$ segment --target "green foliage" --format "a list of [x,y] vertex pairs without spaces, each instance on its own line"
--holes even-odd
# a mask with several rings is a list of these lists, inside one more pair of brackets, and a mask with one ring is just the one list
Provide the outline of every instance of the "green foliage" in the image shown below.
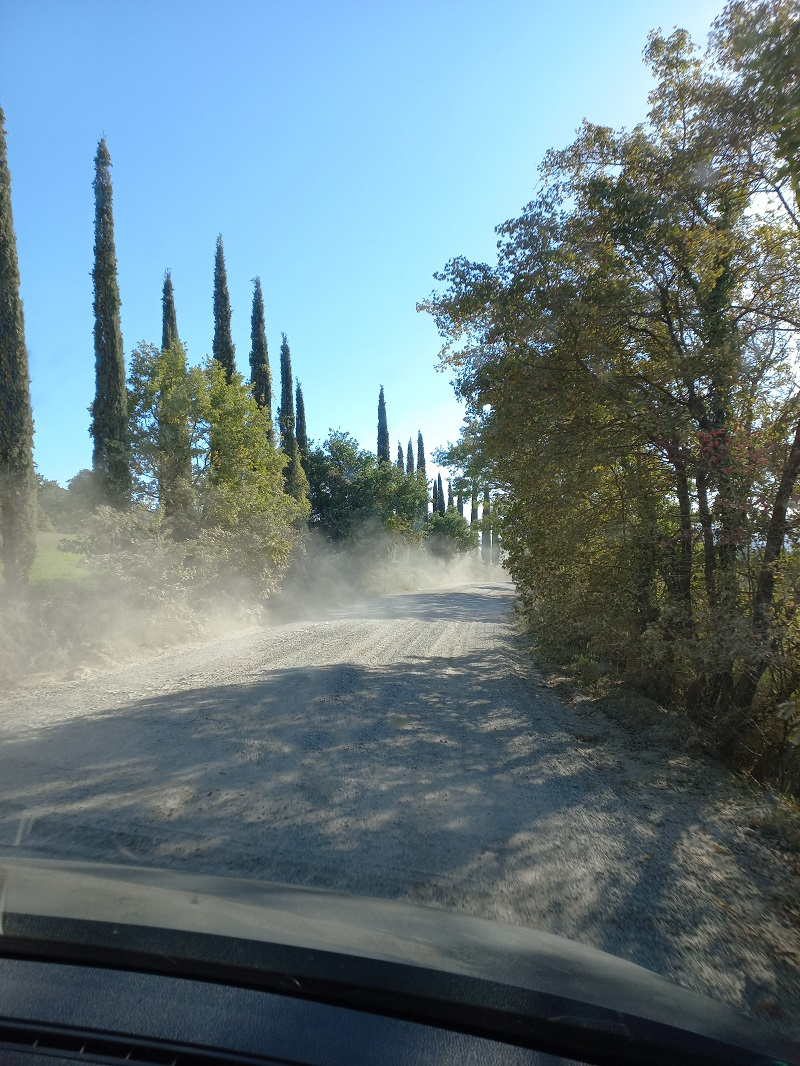
[[[453,259],[439,278],[446,287],[422,306],[433,314],[445,341],[442,355],[471,411],[460,441],[439,458],[474,483],[504,486],[493,507],[484,495],[484,558],[498,542],[498,523],[525,614],[551,652],[602,660],[649,696],[690,708],[727,755],[750,761],[782,728],[773,711],[779,689],[786,700],[800,687],[800,678],[784,667],[798,645],[794,604],[800,576],[785,546],[800,547],[790,504],[800,470],[800,408],[793,375],[800,337],[799,235],[790,212],[778,215],[782,182],[792,184],[785,146],[773,125],[780,112],[792,126],[795,83],[776,76],[797,30],[796,5],[730,3],[719,27],[716,56],[729,64],[726,79],[695,53],[684,31],[652,36],[645,54],[657,78],[648,123],[624,133],[585,123],[574,144],[545,158],[541,192],[520,217],[501,226],[497,267]],[[728,139],[726,121],[735,100],[744,106],[748,91],[765,106],[747,111]],[[771,188],[773,204],[754,198]]]
[[382,462],[370,453],[360,448],[357,441],[348,434],[339,431],[331,433],[323,446],[314,450],[309,457],[309,473],[312,528],[317,528],[333,543],[360,538],[381,530],[412,538],[419,533],[419,510],[425,503],[428,487],[420,474],[409,477],[394,464]]
[[424,443],[421,431],[418,431],[417,446],[417,459],[416,472],[425,476],[426,472],[426,464]]
[[278,412],[281,446],[285,458],[284,475],[286,491],[298,501],[308,501],[308,480],[303,466],[295,430],[295,399],[293,393],[291,354],[286,335],[282,333],[282,340],[280,352],[281,374],[281,402]]
[[396,464],[398,469],[402,472],[405,472],[405,460],[402,445],[398,440],[397,457]]
[[409,476],[414,474],[414,456],[411,438],[410,440],[409,438],[406,455],[406,463],[405,468],[406,472]]
[[793,226],[800,228],[800,83],[797,72],[800,49],[800,14],[794,0],[729,0],[721,16],[715,21],[711,37],[713,55],[721,65],[722,77],[714,86],[716,110],[729,147],[734,150],[741,173],[751,181],[755,190],[776,194]]
[[177,325],[177,321],[173,287],[170,270],[165,270],[162,294],[162,351],[180,343]]
[[[135,496],[151,507],[161,506],[174,533],[179,536],[187,535],[191,527],[194,502],[192,463],[193,447],[190,411],[196,402],[197,379],[191,379],[187,371],[185,349],[178,340],[162,350],[142,342],[132,353],[128,401],[130,416],[129,433],[132,451],[132,467],[135,479]],[[199,443],[195,440],[195,455]]]
[[25,342],[23,309],[19,291],[20,279],[11,201],[11,179],[7,157],[4,114],[0,108],[0,402],[2,409],[0,420],[0,529],[3,571],[7,587],[14,589],[26,583],[36,554],[36,532],[37,518],[35,470],[33,460],[33,425],[27,352]]
[[308,464],[309,443],[307,432],[304,399],[299,379],[296,384],[296,434],[297,444],[300,460],[304,470],[307,476]]
[[120,297],[117,279],[117,262],[115,250],[110,157],[104,138],[99,142],[95,160],[95,177],[93,183],[95,198],[95,228],[93,277],[94,293],[94,344],[96,371],[96,391],[91,410],[92,419],[90,432],[93,438],[93,468],[107,503],[124,509],[129,503],[131,494],[131,473],[129,463],[128,421],[124,355],[120,322]]
[[214,331],[212,351],[214,357],[224,369],[228,383],[232,382],[235,371],[235,347],[232,339],[231,326],[232,316],[222,238],[221,234],[217,237],[215,257],[213,299]]
[[295,434],[295,420],[292,377],[291,354],[285,332],[282,336],[280,352],[281,382],[281,401],[278,413],[281,447],[287,455],[291,454],[294,448]]
[[379,394],[378,409],[377,444],[377,457],[380,462],[390,463],[390,450],[388,426],[383,385],[381,385]]
[[251,349],[250,353],[251,385],[252,394],[259,407],[270,415],[270,436],[273,440],[273,432],[271,420],[272,392],[272,381],[268,355],[263,297],[260,280],[257,276],[254,281],[253,305],[251,319]]
[[449,558],[476,550],[478,539],[477,532],[455,508],[450,508],[443,513],[435,511],[426,527],[426,545],[433,554],[441,558]]

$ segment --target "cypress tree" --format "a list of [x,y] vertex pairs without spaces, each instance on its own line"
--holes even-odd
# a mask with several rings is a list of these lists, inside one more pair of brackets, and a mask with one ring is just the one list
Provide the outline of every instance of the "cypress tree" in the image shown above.
[[191,496],[191,442],[189,425],[184,410],[178,411],[175,401],[185,384],[186,372],[185,351],[179,338],[171,272],[168,268],[165,272],[162,294],[162,371],[159,406],[159,458],[158,471],[159,499],[168,518],[173,521],[175,533],[185,532]]
[[378,411],[377,457],[379,462],[390,462],[390,453],[389,436],[385,402],[383,385],[381,385],[379,394]]
[[308,458],[309,448],[306,425],[306,419],[303,394],[299,379],[296,383],[296,439],[301,463],[306,474],[308,473]]
[[281,402],[278,412],[278,417],[280,433],[280,446],[289,457],[292,453],[296,444],[294,402],[292,380],[291,356],[286,334],[282,332],[282,339],[280,351],[281,385]]
[[442,482],[441,473],[439,473],[437,480],[437,508],[440,514],[444,515],[446,512],[446,499]]
[[485,485],[483,492],[482,538],[482,558],[484,563],[490,563],[491,559],[491,515],[490,492],[488,485]]
[[478,485],[476,481],[472,481],[471,500],[470,525],[475,524],[478,520]]
[[7,588],[12,590],[25,583],[36,553],[36,480],[33,459],[33,425],[27,352],[25,343],[23,307],[19,292],[20,279],[11,204],[11,180],[7,157],[4,114],[0,107],[0,412],[0,497],[3,570]]
[[215,259],[213,305],[214,319],[213,357],[221,364],[225,371],[228,384],[230,384],[235,370],[235,347],[232,340],[231,327],[231,307],[228,289],[222,237],[220,233],[217,238]]
[[165,271],[162,295],[162,351],[167,350],[174,343],[178,343],[179,339],[174,298],[174,293],[170,269]]
[[448,479],[447,507],[447,509],[452,509],[454,505],[452,486],[452,480]]
[[414,456],[411,438],[409,439],[406,456],[406,474],[411,476],[414,472]]
[[291,356],[286,334],[283,332],[280,353],[281,379],[281,403],[277,413],[280,433],[280,445],[286,457],[286,464],[284,468],[284,480],[287,493],[298,499],[305,497],[308,491],[308,483],[303,466],[297,439],[292,378]]
[[251,345],[250,358],[252,395],[258,406],[270,416],[270,440],[274,442],[274,433],[271,416],[272,392],[272,382],[268,356],[263,297],[260,280],[257,276],[254,280],[254,288],[251,321]]
[[432,513],[436,514],[438,510],[437,499],[437,483],[435,478],[432,482]]
[[93,469],[105,497],[113,506],[126,507],[130,501],[132,481],[129,460],[128,421],[125,365],[120,322],[120,305],[114,235],[110,155],[104,138],[99,142],[95,160],[95,231],[93,281],[94,289],[94,344],[96,371],[96,393],[92,407]]
[[405,462],[404,455],[401,442],[398,441],[398,448],[396,465],[400,472],[405,472]]
[[417,463],[416,470],[425,474],[426,472],[426,466],[424,445],[421,431],[418,431],[417,446]]
[[464,507],[463,488],[463,484],[459,485],[457,500],[457,507],[459,512],[462,517],[464,517]]

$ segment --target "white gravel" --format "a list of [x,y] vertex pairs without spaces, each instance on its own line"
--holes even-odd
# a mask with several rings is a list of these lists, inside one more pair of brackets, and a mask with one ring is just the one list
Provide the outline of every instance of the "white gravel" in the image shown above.
[[746,1011],[774,1018],[784,1029],[800,1037],[800,934],[780,900],[798,888],[787,857],[772,849],[746,825],[764,799],[720,769],[626,733],[585,704],[567,707],[529,671],[517,648],[511,618],[513,587],[503,582],[406,593],[131,664],[104,673],[33,688],[0,700],[0,852],[137,863],[292,882],[445,907],[564,935],[612,952]]

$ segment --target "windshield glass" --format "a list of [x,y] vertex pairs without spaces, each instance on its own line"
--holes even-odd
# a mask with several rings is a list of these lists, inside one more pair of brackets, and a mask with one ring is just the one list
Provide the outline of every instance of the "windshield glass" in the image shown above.
[[562,936],[628,960],[800,1038],[800,649],[797,486],[800,473],[800,16],[795,0],[665,0],[639,5],[454,4],[71,4],[10,0],[0,31],[0,535],[0,856],[76,860],[279,882],[430,906]]

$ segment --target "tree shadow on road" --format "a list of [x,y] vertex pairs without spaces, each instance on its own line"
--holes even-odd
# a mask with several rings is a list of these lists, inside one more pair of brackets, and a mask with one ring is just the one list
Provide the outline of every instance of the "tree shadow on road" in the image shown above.
[[[190,688],[43,727],[32,735],[6,742],[0,760],[0,844],[2,852],[130,863],[273,880],[431,904],[538,928],[593,944],[667,975],[679,970],[678,921],[683,930],[703,927],[708,912],[688,893],[680,916],[673,911],[683,875],[670,857],[703,810],[665,792],[658,816],[630,790],[620,802],[626,769],[613,750],[579,741],[584,724],[571,710],[508,672],[507,652],[480,655],[408,657],[390,668],[350,664],[267,670],[257,683]],[[704,940],[710,984],[715,968],[737,964]]]

